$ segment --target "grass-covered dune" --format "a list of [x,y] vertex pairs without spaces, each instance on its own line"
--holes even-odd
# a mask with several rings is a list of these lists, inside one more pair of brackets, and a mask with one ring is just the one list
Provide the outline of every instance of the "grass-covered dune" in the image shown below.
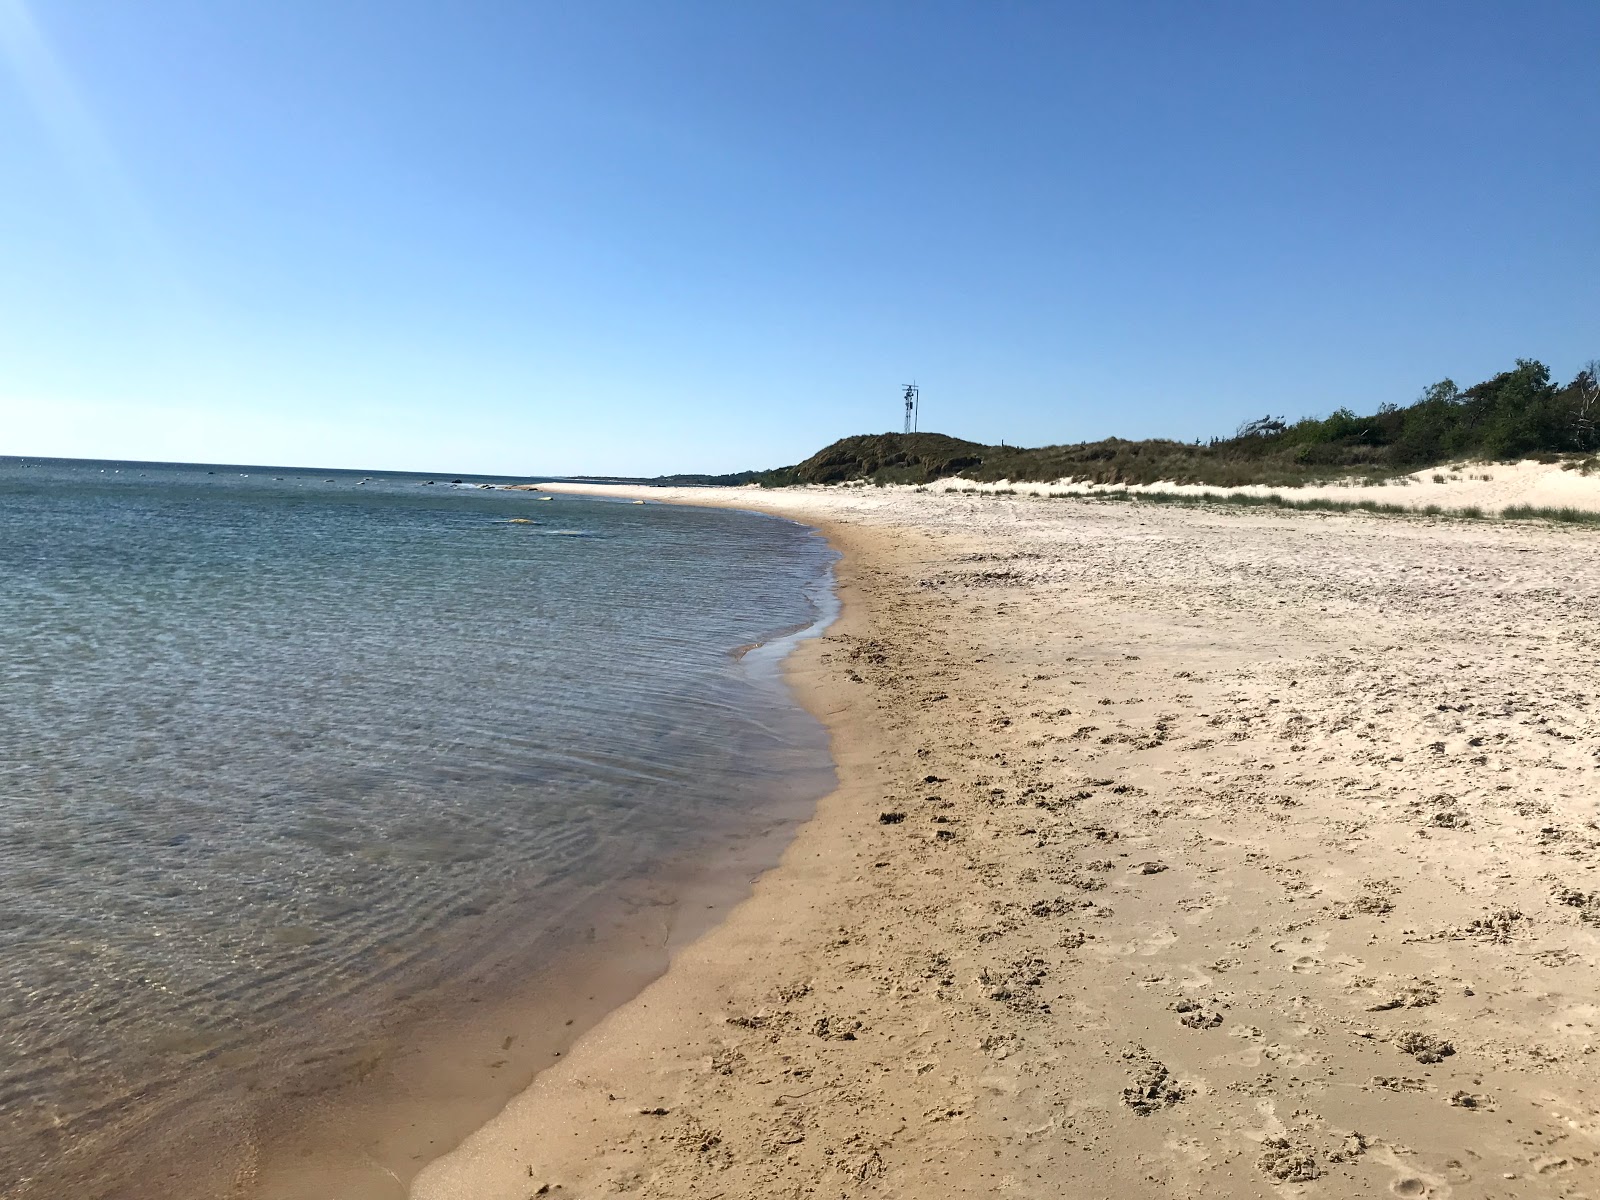
[[1033,448],[985,445],[935,433],[860,435],[841,439],[795,466],[721,476],[671,476],[650,482],[685,484],[830,484],[856,481],[921,484],[952,476],[982,481],[1048,482],[1066,480],[1130,485],[1166,482],[1224,487],[1291,486],[1352,476],[1381,477],[1465,459],[1498,460],[1593,456],[1600,448],[1600,366],[1593,362],[1566,385],[1553,383],[1548,366],[1533,360],[1519,360],[1514,368],[1462,391],[1449,378],[1431,386],[1410,406],[1385,405],[1365,416],[1343,408],[1325,418],[1307,418],[1291,423],[1272,415],[1244,423],[1232,436],[1192,443],[1158,439],[1135,441],[1120,439]]

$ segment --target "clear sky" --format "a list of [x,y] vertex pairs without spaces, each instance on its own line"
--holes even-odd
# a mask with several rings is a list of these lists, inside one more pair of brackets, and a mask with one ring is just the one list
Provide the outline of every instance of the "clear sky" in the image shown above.
[[984,441],[1042,444],[1110,436],[1211,436],[1268,411],[1296,416],[1410,401],[1435,378],[1475,382],[1526,356],[1567,378],[1600,347],[1600,3],[1351,2],[1161,3],[597,0],[415,3],[410,0],[0,0],[0,453],[518,473],[716,471],[789,464],[842,434],[898,428],[900,385],[921,382],[927,427]]

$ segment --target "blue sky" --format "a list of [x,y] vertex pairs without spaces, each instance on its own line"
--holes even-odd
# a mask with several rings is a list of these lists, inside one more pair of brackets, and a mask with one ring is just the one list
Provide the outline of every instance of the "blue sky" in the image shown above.
[[737,469],[793,462],[840,435],[898,427],[899,386],[920,381],[927,427],[984,441],[1036,444],[1111,436],[1210,436],[1267,411],[1295,416],[1409,400],[1437,377],[1472,383],[1531,355],[1567,378],[1600,351],[1600,3],[1359,3],[733,2],[422,3],[367,0],[0,0],[0,452],[529,474]]

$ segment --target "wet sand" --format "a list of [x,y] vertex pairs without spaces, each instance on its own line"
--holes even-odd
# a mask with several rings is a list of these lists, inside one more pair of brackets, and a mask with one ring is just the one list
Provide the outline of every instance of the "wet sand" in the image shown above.
[[67,1195],[123,1200],[160,1196],[182,1200],[309,1200],[397,1200],[418,1170],[490,1119],[599,1020],[660,976],[679,947],[695,940],[749,895],[750,882],[772,867],[811,807],[813,793],[779,798],[758,826],[710,839],[703,861],[658,863],[594,895],[558,897],[564,932],[525,936],[513,928],[469,939],[472,952],[441,959],[403,995],[386,997],[381,1010],[345,1003],[320,1014],[319,1037],[292,1057],[240,1062],[217,1056],[214,1071],[159,1104],[146,1103],[68,1147],[43,1173],[0,1180],[4,1200],[48,1200]]
[[842,551],[840,623],[792,657],[791,680],[831,731],[841,784],[728,920],[678,954],[667,974],[599,1024],[495,1119],[417,1177],[417,1200],[522,1200],[530,1195],[647,1197],[1059,1195],[1586,1196],[1600,1191],[1599,827],[1595,807],[1600,571],[1593,532],[1543,525],[942,495],[871,489],[671,492],[614,488],[611,494],[760,508],[820,525]]
[[772,812],[765,829],[722,838],[700,868],[673,862],[641,874],[601,902],[574,905],[571,937],[518,947],[514,958],[475,960],[464,997],[460,976],[413,1001],[424,1018],[391,1023],[350,1052],[334,1055],[321,1071],[299,1075],[294,1089],[262,1113],[244,1168],[228,1188],[179,1190],[178,1181],[193,1183],[189,1163],[170,1168],[166,1195],[234,1195],[251,1200],[391,1200],[403,1196],[417,1171],[489,1119],[610,1011],[627,1002],[666,970],[673,954],[713,927],[749,894],[750,882],[778,860],[810,798]]

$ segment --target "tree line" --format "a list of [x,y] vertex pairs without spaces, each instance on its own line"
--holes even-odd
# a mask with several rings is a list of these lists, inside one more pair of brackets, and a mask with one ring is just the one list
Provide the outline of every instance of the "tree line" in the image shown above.
[[1586,458],[1585,471],[1600,451],[1600,362],[1592,361],[1567,384],[1555,383],[1545,363],[1519,358],[1513,368],[1463,390],[1450,378],[1431,385],[1409,406],[1386,404],[1364,416],[1345,406],[1324,418],[1307,417],[1292,423],[1272,415],[1243,423],[1231,436],[1202,441],[1104,439],[1099,441],[1032,448],[984,445],[935,433],[857,435],[839,440],[795,466],[725,475],[678,475],[650,481],[660,483],[784,486],[854,482],[923,484],[941,478],[1046,482],[1072,479],[1106,484],[1185,483],[1230,487],[1258,484],[1292,487],[1330,478],[1364,476],[1371,480],[1463,459]]
[[1497,460],[1568,454],[1588,455],[1600,450],[1600,362],[1591,361],[1565,386],[1552,381],[1550,367],[1534,359],[1517,359],[1515,367],[1464,390],[1448,377],[1428,387],[1411,406],[1384,405],[1365,417],[1345,407],[1322,419],[1305,418],[1292,424],[1271,416],[1243,424],[1231,438],[1212,440],[1212,449],[1275,457],[1292,448],[1294,461],[1309,466],[1341,466],[1363,461],[1413,469],[1464,457]]

